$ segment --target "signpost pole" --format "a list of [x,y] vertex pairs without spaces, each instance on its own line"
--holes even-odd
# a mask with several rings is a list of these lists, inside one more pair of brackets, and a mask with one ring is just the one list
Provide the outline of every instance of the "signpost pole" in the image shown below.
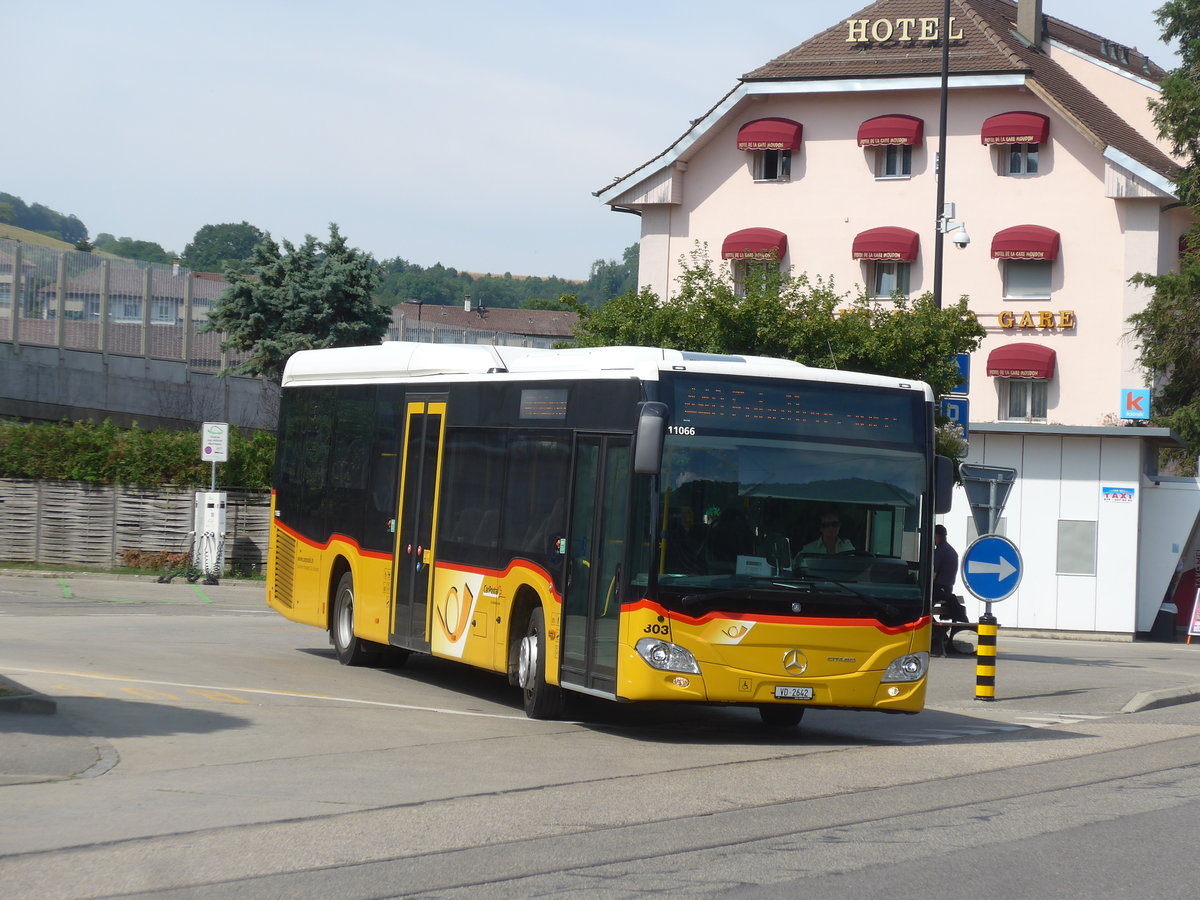
[[[960,469],[977,524],[986,524],[987,533],[976,540],[963,555],[964,583],[972,594],[984,601],[985,610],[978,623],[975,700],[995,701],[995,686],[998,622],[992,613],[992,603],[1004,599],[1016,590],[1023,567],[1019,552],[1011,541],[996,534],[1001,514],[1016,474],[1016,469],[965,464]],[[981,487],[987,485],[985,509]]]

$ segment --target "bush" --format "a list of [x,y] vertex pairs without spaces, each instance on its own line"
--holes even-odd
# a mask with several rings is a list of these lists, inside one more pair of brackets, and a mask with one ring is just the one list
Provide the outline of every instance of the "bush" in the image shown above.
[[[187,432],[117,427],[107,420],[102,423],[68,422],[53,424],[30,424],[0,421],[0,478],[52,481],[75,481],[97,484],[118,484],[151,488],[166,485],[201,488],[211,483],[210,465],[201,460],[199,432]],[[236,427],[230,431],[229,462],[219,465],[218,478],[222,486],[252,489],[270,489],[275,449],[274,434],[258,431],[245,438]]]

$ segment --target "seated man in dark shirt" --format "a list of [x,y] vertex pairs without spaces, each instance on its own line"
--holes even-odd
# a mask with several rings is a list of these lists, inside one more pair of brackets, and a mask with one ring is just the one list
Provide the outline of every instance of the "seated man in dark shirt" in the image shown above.
[[934,529],[933,588],[933,608],[936,615],[945,620],[967,622],[965,608],[953,594],[959,563],[958,552],[948,543],[946,527],[938,523]]

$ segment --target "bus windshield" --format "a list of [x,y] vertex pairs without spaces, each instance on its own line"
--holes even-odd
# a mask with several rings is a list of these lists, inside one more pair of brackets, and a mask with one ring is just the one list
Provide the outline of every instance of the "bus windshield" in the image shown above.
[[659,599],[686,612],[715,608],[766,612],[783,603],[785,612],[796,607],[814,615],[863,616],[908,622],[920,612],[922,595],[919,561],[921,506],[928,472],[922,454],[913,450],[742,436],[670,436],[666,442],[662,475],[661,541],[656,577]]

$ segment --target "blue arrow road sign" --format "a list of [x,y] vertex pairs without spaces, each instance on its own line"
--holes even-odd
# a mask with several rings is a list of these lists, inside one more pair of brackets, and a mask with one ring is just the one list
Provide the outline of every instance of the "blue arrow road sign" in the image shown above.
[[1022,573],[1022,560],[1017,547],[1007,538],[997,535],[983,535],[973,542],[962,556],[962,580],[967,589],[976,597],[986,602],[997,602],[1011,595],[1018,588]]

